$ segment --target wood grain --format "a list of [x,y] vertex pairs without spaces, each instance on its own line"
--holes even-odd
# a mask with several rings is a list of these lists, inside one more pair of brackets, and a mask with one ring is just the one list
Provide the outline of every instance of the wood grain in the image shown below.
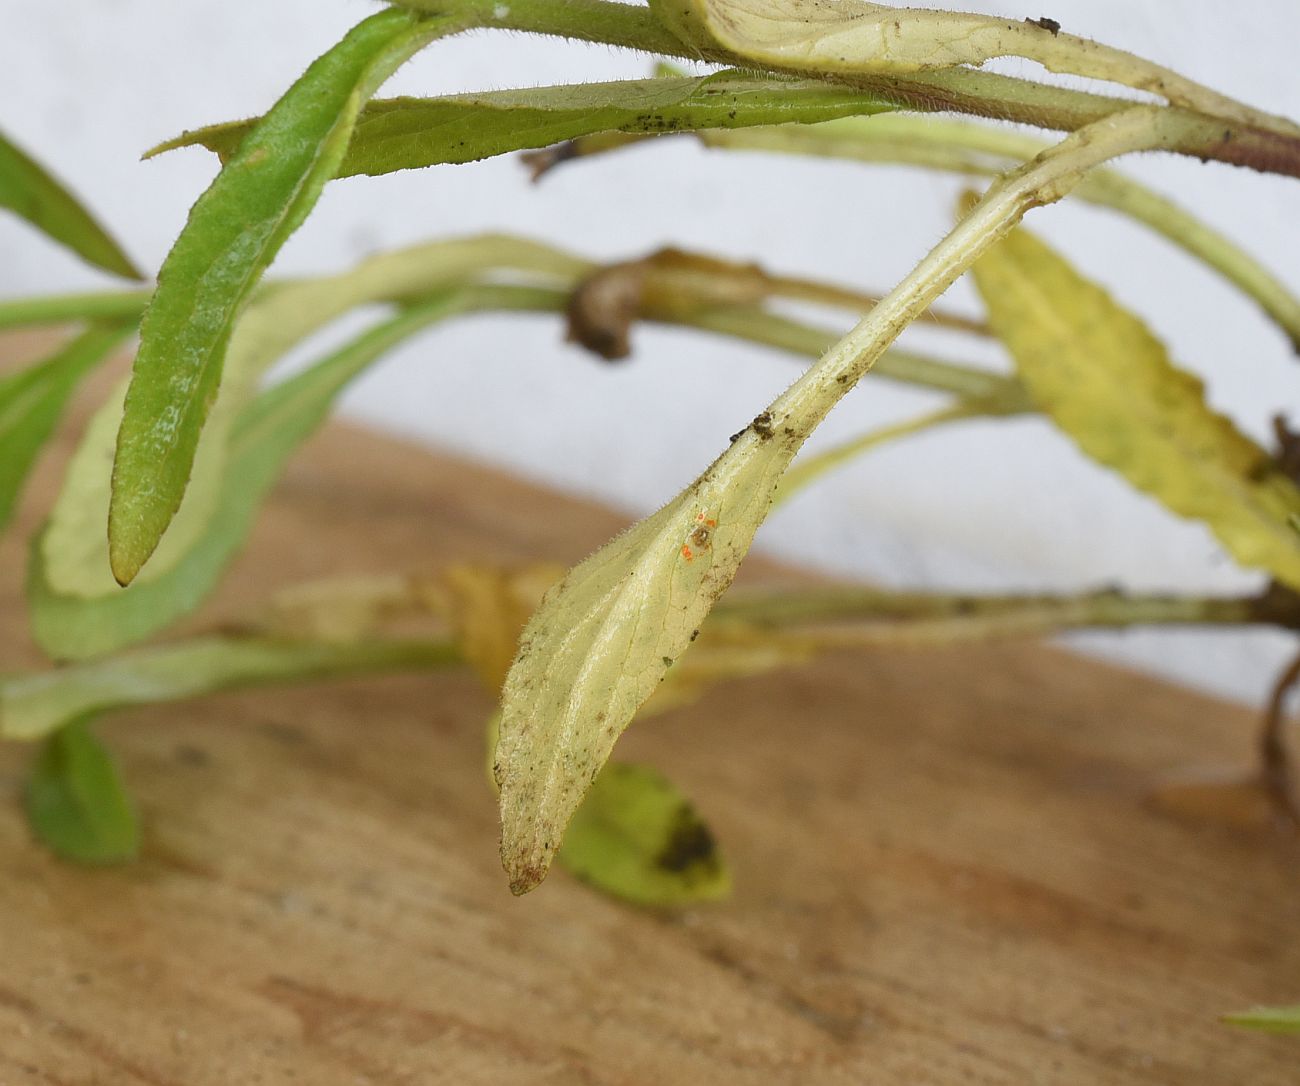
[[[112,717],[103,727],[143,808],[148,836],[140,863],[91,872],[61,865],[32,843],[17,807],[26,749],[0,748],[0,1086],[43,1084],[383,1084],[1141,1084],[1293,1086],[1300,1081],[1300,1044],[1230,1032],[1215,1022],[1221,1012],[1300,997],[1300,848],[1260,825],[1177,815],[1147,798],[1172,772],[1248,764],[1254,714],[1046,648],[1018,646],[974,651],[855,655],[714,691],[698,705],[631,729],[621,753],[657,764],[699,799],[734,863],[738,892],[726,905],[672,914],[634,912],[557,874],[527,899],[512,899],[497,861],[495,805],[482,777],[482,725],[491,705],[467,674],[390,678],[229,695]],[[285,581],[387,568],[430,569],[450,560],[576,559],[621,526],[618,516],[454,460],[337,425],[296,461],[206,620],[237,612]],[[0,542],[4,667],[35,663],[19,598],[25,536],[57,482],[58,456],[43,463],[19,525]]]

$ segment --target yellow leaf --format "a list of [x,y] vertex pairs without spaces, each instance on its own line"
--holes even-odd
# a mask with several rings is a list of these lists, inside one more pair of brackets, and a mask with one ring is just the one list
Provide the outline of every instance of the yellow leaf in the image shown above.
[[1057,147],[999,181],[955,229],[839,343],[735,437],[729,448],[675,499],[573,569],[545,598],[525,629],[505,685],[494,775],[501,791],[502,857],[514,893],[525,893],[543,880],[568,823],[622,732],[688,646],[716,600],[730,584],[772,502],[779,481],[802,444],[844,394],[860,380],[900,333],[1029,209],[1063,198],[1087,171],[1121,153],[1165,145],[1171,137],[1167,111],[1138,106],[1074,133]]
[[1264,450],[1206,404],[1203,382],[1173,365],[1164,346],[1138,318],[1114,301],[1102,288],[1083,277],[1049,247],[1022,230],[1012,234],[975,264],[974,276],[988,308],[992,327],[1009,349],[1031,397],[1082,450],[1179,515],[1203,521],[1241,565],[1265,569],[1292,588],[1300,588],[1300,540],[1289,521],[1300,512],[1300,489],[1281,472]]
[[450,566],[443,573],[441,586],[445,592],[444,605],[462,654],[493,694],[500,690],[515,654],[521,631],[549,588],[564,574],[563,567],[555,564],[540,563],[517,568],[464,564]]
[[573,569],[547,596],[525,630],[503,691],[503,713],[494,772],[501,791],[504,859],[515,893],[532,888],[544,877],[568,821],[637,709],[649,698],[696,633],[716,599],[727,589],[769,507],[777,483],[803,439],[773,432],[771,416],[765,413],[691,486],[670,503]]

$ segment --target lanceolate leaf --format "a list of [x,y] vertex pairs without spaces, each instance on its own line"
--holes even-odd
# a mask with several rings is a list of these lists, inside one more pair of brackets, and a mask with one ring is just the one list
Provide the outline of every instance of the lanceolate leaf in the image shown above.
[[1300,587],[1300,539],[1288,523],[1300,510],[1300,491],[1263,450],[1206,404],[1202,382],[1173,365],[1164,347],[1139,319],[1082,276],[1042,242],[1020,230],[978,262],[974,274],[994,328],[1012,353],[1022,380],[1034,400],[1084,452],[1181,516],[1203,520],[1241,565],[1265,569],[1290,587]]
[[646,766],[612,763],[601,772],[572,820],[558,859],[573,874],[603,891],[633,903],[654,907],[676,907],[723,898],[731,891],[731,877],[710,830],[687,799],[666,778]]
[[853,0],[650,0],[652,9],[681,40],[707,50],[719,48],[774,69],[845,76],[906,74],[981,65],[993,58],[1015,56],[1038,62],[1048,70],[1118,83],[1167,98],[1171,103],[1213,117],[1259,127],[1294,138],[1300,131],[1293,123],[1263,114],[1132,54],[1063,32],[1050,22],[911,8]]
[[136,279],[144,278],[120,246],[70,192],[36,162],[0,133],[0,207],[9,209],[90,263],[116,275]]
[[83,719],[77,718],[48,737],[37,758],[26,791],[26,807],[31,827],[38,838],[62,858],[85,863],[110,863],[133,859],[139,848],[139,831],[136,815],[112,759],[87,728]]
[[[197,446],[190,480],[178,512],[153,557],[136,578],[135,585],[165,576],[206,529],[219,497],[231,425],[253,396],[265,371],[291,348],[330,322],[360,305],[423,296],[474,277],[505,273],[566,287],[589,268],[586,263],[550,247],[520,239],[488,235],[421,245],[377,256],[340,275],[270,287],[243,311],[228,348],[221,392]],[[118,390],[93,418],[72,461],[40,546],[46,585],[51,595],[89,598],[121,594],[111,573],[103,527],[109,511],[112,454],[122,417],[123,388]]]
[[238,312],[275,254],[311,211],[325,183],[337,172],[362,105],[395,68],[430,40],[459,27],[458,23],[390,9],[364,20],[335,47],[316,61],[243,141],[238,152],[198,201],[160,272],[158,288],[142,322],[142,336],[117,447],[109,522],[110,558],[118,582],[129,584],[152,553],[179,505],[190,473],[199,436],[219,384],[226,349]]
[[[657,134],[707,128],[731,128],[795,122],[806,123],[897,108],[866,92],[813,80],[726,71],[703,77],[670,76],[662,78],[455,95],[441,98],[403,98],[371,102],[362,114],[337,176],[374,175],[443,163],[463,163],[527,148],[537,148],[591,133],[613,131]],[[187,133],[154,149],[151,154],[198,143],[227,160],[233,156],[254,120],[212,126]]]
[[[104,594],[79,595],[63,592],[51,582],[51,563],[67,564],[58,548],[51,550],[50,534],[62,521],[52,523],[34,545],[27,587],[35,635],[44,648],[56,658],[80,658],[107,652],[146,638],[192,610],[207,596],[249,532],[263,497],[279,476],[287,459],[323,423],[339,393],[355,376],[397,344],[433,322],[459,311],[462,296],[452,293],[385,322],[302,373],[260,395],[232,420],[229,447],[212,482],[209,518],[193,526],[186,549],[171,556],[165,573]],[[58,535],[64,546],[77,548],[76,534],[65,530]],[[65,492],[75,505],[78,491]]]
[[104,360],[134,326],[130,324],[91,328],[64,346],[49,359],[0,381],[0,528],[7,524],[23,484],[37,456],[54,429],[72,393],[83,377]]
[[734,438],[730,448],[675,499],[573,569],[546,597],[526,628],[503,692],[503,708],[494,774],[501,791],[502,858],[514,892],[527,892],[543,879],[569,821],[624,729],[687,647],[716,600],[726,590],[771,505],[779,480],[802,444],[838,400],[864,376],[892,341],[1030,208],[1062,198],[1088,169],[1127,151],[1163,145],[1169,135],[1160,110],[1136,106],[1119,117],[1076,133],[1050,152],[996,184],[950,236],[942,242],[838,344]]
[[[605,768],[575,814],[558,860],[578,877],[609,894],[640,905],[668,907],[715,899],[728,893],[731,881],[712,835],[689,802],[663,776],[645,767],[611,764]],[[564,572],[559,566],[540,564],[513,568],[471,564],[455,565],[444,571],[438,594],[454,630],[457,649],[491,691],[497,692],[505,678],[521,629],[549,586]],[[488,767],[491,771],[501,715],[494,714],[487,726]],[[692,691],[682,691],[682,700],[689,700]]]
[[1300,1034],[1300,1005],[1288,1007],[1260,1008],[1246,1012],[1227,1016],[1224,1020],[1232,1025],[1264,1032],[1291,1034]]

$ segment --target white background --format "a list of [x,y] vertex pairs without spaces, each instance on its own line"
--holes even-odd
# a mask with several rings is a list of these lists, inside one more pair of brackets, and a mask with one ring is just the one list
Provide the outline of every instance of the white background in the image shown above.
[[[336,183],[276,264],[286,274],[340,268],[381,247],[485,230],[530,233],[602,258],[625,258],[670,242],[879,291],[890,287],[947,230],[961,182],[908,170],[705,152],[684,138],[572,166],[534,188],[514,158]],[[82,192],[144,266],[155,270],[216,163],[196,149],[140,163],[139,151],[190,126],[262,112],[305,65],[375,6],[358,0],[68,0],[54,5],[0,1],[0,126]],[[1118,582],[1143,590],[1242,591],[1258,586],[1260,578],[1240,572],[1202,529],[1176,521],[1080,456],[1040,422],[973,423],[870,456],[776,516],[759,537],[763,548],[829,569],[904,586],[1068,588]],[[672,496],[797,372],[790,359],[662,329],[637,331],[635,363],[608,368],[563,345],[555,319],[498,317],[440,330],[400,353],[359,383],[345,403],[353,416],[643,513]],[[1104,212],[1070,206],[1036,212],[1031,223],[1146,316],[1185,365],[1207,376],[1213,401],[1263,440],[1271,414],[1297,403],[1300,363],[1255,307],[1165,243]],[[982,11],[1019,17],[1051,15],[1073,32],[1103,39],[1167,64],[1248,102],[1300,118],[1299,6],[1292,0],[1033,0],[1033,5],[971,0]],[[617,50],[485,32],[438,44],[401,71],[383,93],[419,94],[646,75],[649,59]],[[1126,166],[1234,236],[1300,291],[1300,184],[1191,160],[1150,158]],[[1290,644],[1278,634],[1161,633],[1087,638],[1089,646],[1257,702]],[[0,295],[97,286],[106,282],[5,216],[0,219]],[[918,394],[870,380],[840,407],[816,440],[835,440],[929,404]],[[996,354],[929,332],[911,342],[995,362]],[[945,304],[977,311],[964,283]],[[1008,62],[1001,70],[1035,76],[1032,65]]]

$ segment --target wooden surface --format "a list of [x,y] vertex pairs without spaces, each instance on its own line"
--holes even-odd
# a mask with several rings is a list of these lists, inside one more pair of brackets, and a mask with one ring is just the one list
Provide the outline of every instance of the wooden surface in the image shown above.
[[[1293,1086],[1300,1081],[1300,1044],[1226,1031],[1215,1016],[1259,1002],[1300,999],[1300,852],[1295,841],[1255,826],[1157,809],[1147,797],[1172,772],[1246,765],[1255,715],[1052,650],[1019,646],[976,651],[856,655],[714,691],[698,705],[632,729],[620,753],[659,765],[700,800],[733,862],[738,890],[730,903],[673,915],[635,912],[556,874],[533,896],[512,899],[498,864],[495,807],[482,775],[482,725],[491,705],[467,674],[390,678],[232,695],[114,717],[100,729],[117,751],[147,820],[143,859],[124,870],[86,871],[59,864],[31,842],[17,806],[26,749],[0,747],[0,1084],[281,1084],[402,1086],[413,1084],[1218,1084]],[[283,581],[382,569],[430,569],[447,560],[575,559],[611,534],[620,518],[479,469],[337,426],[296,461],[211,614],[237,612]],[[57,477],[46,462],[19,529],[0,542],[4,667],[33,663],[19,600],[24,535]]]

